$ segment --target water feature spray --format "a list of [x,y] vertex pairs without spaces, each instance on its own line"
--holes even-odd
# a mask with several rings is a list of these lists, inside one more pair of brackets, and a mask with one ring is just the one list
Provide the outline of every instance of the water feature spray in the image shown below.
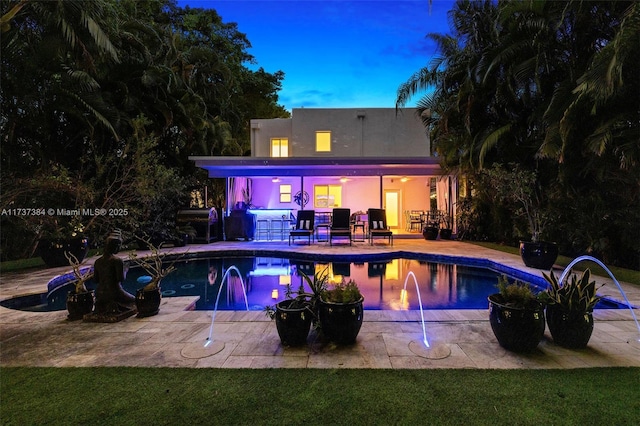
[[616,285],[618,289],[629,309],[634,320],[639,333],[639,336],[636,342],[640,342],[640,325],[636,316],[634,312],[634,309],[627,297],[620,284],[607,266],[597,258],[588,255],[584,255],[578,257],[568,264],[566,268],[563,271],[558,281],[560,283],[562,283],[567,275],[570,273],[572,267],[582,261],[591,261],[595,263],[601,267],[605,270]]

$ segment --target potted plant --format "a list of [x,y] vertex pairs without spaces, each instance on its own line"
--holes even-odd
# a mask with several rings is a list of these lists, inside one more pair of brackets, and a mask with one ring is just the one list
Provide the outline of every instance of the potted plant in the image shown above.
[[439,231],[440,233],[440,238],[446,240],[450,240],[452,237],[452,220],[451,216],[447,212],[443,212],[441,219],[441,227]]
[[555,343],[561,346],[569,348],[585,348],[590,338],[594,327],[593,316],[593,310],[596,304],[600,301],[601,297],[597,295],[596,281],[591,281],[591,271],[587,268],[579,278],[573,274],[560,284],[552,271],[549,275],[542,273],[549,285],[548,289],[542,293],[542,299],[546,306],[546,318],[550,333]]
[[499,292],[488,297],[489,305],[489,313],[491,328],[499,343],[505,349],[517,352],[526,352],[535,349],[544,335],[545,326],[544,307],[529,285],[517,280],[512,283],[503,275],[498,280],[498,286]]
[[438,236],[440,226],[439,219],[435,216],[434,212],[429,212],[427,216],[427,220],[423,226],[422,233],[425,240],[436,240]]
[[329,340],[339,344],[350,344],[354,343],[359,332],[363,321],[363,302],[364,298],[361,293],[355,281],[350,280],[346,282],[337,283],[331,288],[321,291],[318,303],[318,315],[322,334]]
[[520,241],[520,254],[525,265],[533,268],[550,270],[558,257],[558,249],[556,243],[540,240],[548,219],[545,209],[546,198],[540,187],[536,172],[523,169],[518,163],[508,163],[509,171],[497,164],[485,172],[491,186],[496,192],[497,201],[515,206],[514,215],[525,218],[531,235],[531,241]]
[[140,266],[149,275],[138,278],[138,282],[146,285],[136,291],[136,307],[138,312],[137,317],[139,318],[156,315],[159,311],[159,307],[161,302],[161,280],[176,269],[175,264],[182,256],[175,257],[171,262],[165,265],[164,260],[168,253],[166,252],[160,252],[160,248],[156,246],[149,240],[141,240],[145,242],[151,253],[149,256],[139,257],[135,251],[129,254],[129,259]]
[[184,225],[176,226],[175,231],[174,246],[178,247],[182,247],[194,241],[197,236],[196,230],[193,226],[189,224]]
[[68,312],[68,319],[72,321],[82,319],[84,315],[92,312],[94,305],[94,292],[87,290],[85,283],[93,277],[93,271],[91,267],[82,268],[82,263],[73,253],[65,252],[65,256],[72,269],[74,277],[74,289],[67,294],[66,305]]
[[[269,306],[265,307],[265,311],[270,318],[275,320],[278,333],[283,345],[288,346],[298,346],[306,343],[312,321],[317,320],[317,304],[321,292],[326,289],[328,274],[326,270],[322,273],[315,273],[313,280],[301,270],[297,272],[303,279],[298,290],[293,292],[291,285],[287,285],[287,289],[285,295],[286,299],[279,302],[274,306]],[[310,292],[305,289],[305,282],[309,288]]]

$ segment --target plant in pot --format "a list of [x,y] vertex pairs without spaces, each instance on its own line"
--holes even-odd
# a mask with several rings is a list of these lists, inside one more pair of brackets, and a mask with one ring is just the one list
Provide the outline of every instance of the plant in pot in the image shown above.
[[428,213],[426,222],[423,226],[422,233],[425,240],[436,240],[438,236],[440,224],[439,219],[434,217],[434,211]]
[[441,217],[441,224],[440,222],[441,227],[439,231],[440,233],[440,238],[446,240],[450,240],[452,236],[452,219],[451,215],[444,211]]
[[65,252],[65,256],[72,269],[74,277],[74,289],[67,294],[66,303],[68,314],[68,319],[72,321],[82,319],[84,315],[92,312],[94,305],[94,292],[87,290],[85,283],[94,276],[92,268],[87,266],[83,268],[83,264],[73,253]]
[[[306,343],[312,321],[316,321],[317,317],[317,305],[321,292],[325,290],[327,286],[327,280],[328,274],[326,270],[324,272],[316,273],[312,279],[302,271],[297,271],[303,280],[300,285],[297,291],[293,291],[291,284],[287,285],[287,289],[285,295],[286,299],[277,303],[275,307],[269,306],[265,307],[265,311],[270,318],[275,320],[278,334],[283,345],[288,346],[298,346]],[[306,282],[309,291],[304,287]]]
[[530,286],[526,283],[516,280],[511,284],[503,274],[498,280],[498,286],[499,292],[488,296],[490,322],[492,330],[499,343],[503,348],[516,352],[526,352],[535,349],[544,335],[545,326],[544,305],[538,300],[538,296],[534,294]]
[[355,281],[351,280],[345,283],[344,281],[322,291],[318,303],[318,317],[322,334],[329,340],[339,344],[350,344],[354,343],[362,325],[364,312],[363,305],[364,298],[361,293]]
[[144,256],[140,256],[134,251],[129,254],[129,260],[140,266],[147,274],[138,278],[138,283],[145,285],[136,291],[136,307],[138,312],[137,317],[140,318],[156,315],[159,311],[159,307],[161,302],[161,280],[172,272],[176,270],[175,264],[184,254],[173,258],[169,263],[165,263],[164,259],[169,253],[160,251],[160,248],[152,244],[150,240],[143,240],[150,251],[150,255]]
[[575,272],[561,284],[552,271],[549,275],[542,273],[549,286],[541,295],[543,301],[546,305],[546,318],[553,341],[560,346],[577,349],[586,347],[593,331],[594,324],[593,317],[593,310],[595,306],[601,299],[597,294],[596,282],[591,280],[591,271],[587,268],[579,278]]
[[193,226],[189,224],[177,226],[176,225],[174,241],[174,246],[181,247],[186,245],[194,241],[197,236],[196,230]]
[[532,268],[550,270],[556,261],[558,254],[557,243],[540,240],[546,224],[549,219],[546,208],[547,198],[539,185],[537,173],[533,171],[523,169],[519,164],[509,163],[507,169],[497,163],[490,169],[485,171],[485,175],[488,179],[488,183],[495,191],[497,201],[512,206],[516,216],[525,218],[531,235],[531,241],[520,241],[520,254],[525,265]]

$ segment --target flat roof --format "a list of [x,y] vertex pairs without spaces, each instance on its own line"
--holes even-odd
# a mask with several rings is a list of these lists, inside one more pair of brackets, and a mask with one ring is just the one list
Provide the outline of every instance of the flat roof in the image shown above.
[[421,176],[442,175],[438,158],[430,157],[407,158],[381,157],[245,157],[231,156],[227,157],[215,156],[189,156],[190,160],[194,161],[196,166],[208,170],[209,177],[216,178],[242,176],[388,176],[404,175]]

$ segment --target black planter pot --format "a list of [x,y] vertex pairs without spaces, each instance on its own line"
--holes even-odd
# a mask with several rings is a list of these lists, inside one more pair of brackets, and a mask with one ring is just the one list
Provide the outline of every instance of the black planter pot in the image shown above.
[[439,228],[435,227],[428,226],[423,229],[423,236],[425,240],[436,240],[438,236]]
[[289,305],[294,301],[290,300],[285,300],[276,304],[275,320],[278,333],[282,344],[286,346],[298,346],[306,344],[312,320],[312,314],[308,308],[289,308]]
[[66,303],[68,314],[68,320],[73,321],[78,320],[83,318],[85,314],[88,314],[92,312],[94,305],[94,292],[90,291],[79,293],[74,292],[76,291],[72,291],[67,294]]
[[318,314],[322,332],[325,337],[329,340],[339,344],[350,344],[354,343],[359,332],[363,321],[363,299],[352,303],[337,303],[327,302],[319,300]]
[[441,228],[439,232],[440,232],[440,238],[446,240],[450,240],[452,237],[452,229],[448,228]]
[[535,308],[518,308],[507,306],[502,303],[502,297],[498,294],[488,296],[490,323],[499,345],[508,350],[516,352],[526,352],[531,351],[537,347],[544,334],[545,328],[544,306],[536,301]]
[[60,239],[41,239],[38,243],[38,253],[48,267],[68,266],[69,262],[65,256],[65,252],[68,252],[74,255],[80,263],[85,257],[89,249],[88,239],[84,237],[76,237],[78,238]]
[[546,309],[546,317],[550,332],[554,342],[560,346],[573,349],[578,349],[586,347],[593,331],[594,325],[592,312],[582,313],[569,312],[558,306],[552,305],[548,305]]
[[138,289],[136,293],[136,307],[138,312],[137,317],[140,318],[152,316],[158,314],[161,301],[161,290],[159,286],[154,289],[150,290]]
[[549,270],[552,268],[558,256],[558,248],[556,243],[546,242],[542,241],[536,242],[530,242],[520,241],[520,254],[523,261],[526,266],[538,269]]

